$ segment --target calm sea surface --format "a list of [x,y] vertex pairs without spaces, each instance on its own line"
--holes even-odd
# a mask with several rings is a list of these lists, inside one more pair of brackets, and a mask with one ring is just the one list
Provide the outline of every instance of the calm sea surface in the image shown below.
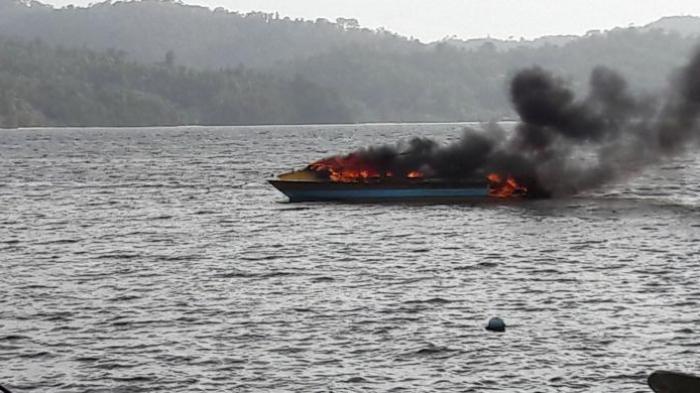
[[[680,158],[622,184],[592,194],[565,199],[453,205],[291,204],[264,181],[274,175],[330,154],[413,136],[433,136],[443,141],[460,137],[460,125],[376,125],[358,126],[138,129],[57,129],[0,131],[0,382],[19,392],[159,392],[378,391],[647,392],[644,379],[653,369],[700,372],[700,156]],[[488,333],[483,326],[493,316],[501,316],[509,326],[505,334]]]

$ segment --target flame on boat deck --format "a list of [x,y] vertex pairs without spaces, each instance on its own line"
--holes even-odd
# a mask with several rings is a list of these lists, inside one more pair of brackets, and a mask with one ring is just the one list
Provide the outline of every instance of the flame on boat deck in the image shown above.
[[[418,169],[400,170],[396,168],[384,169],[363,159],[361,155],[356,153],[352,153],[344,156],[334,156],[320,160],[308,165],[305,170],[297,173],[305,172],[319,181],[327,181],[339,183],[357,183],[406,180],[413,182],[430,179],[425,173]],[[519,198],[528,196],[528,188],[517,181],[512,175],[496,173],[490,173],[486,176],[489,196],[499,198]]]
[[504,176],[497,173],[490,173],[487,177],[489,184],[489,195],[493,197],[502,198],[522,197],[527,196],[528,191],[527,187],[519,184],[514,177],[510,175]]
[[405,173],[396,173],[390,169],[382,170],[364,160],[357,153],[352,153],[346,156],[335,156],[320,160],[308,165],[307,169],[315,172],[322,177],[325,177],[333,182],[353,183],[356,182],[377,181],[388,178],[422,179],[424,177],[423,173],[417,170],[412,170]]

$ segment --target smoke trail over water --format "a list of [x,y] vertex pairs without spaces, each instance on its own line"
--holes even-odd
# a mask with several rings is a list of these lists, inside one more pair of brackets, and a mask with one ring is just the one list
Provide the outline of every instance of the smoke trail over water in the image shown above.
[[533,195],[566,195],[597,187],[633,174],[663,159],[680,154],[692,147],[697,147],[700,140],[700,48],[691,58],[688,64],[675,73],[665,94],[657,96],[636,96],[631,93],[624,78],[610,68],[598,67],[591,72],[588,95],[579,99],[563,80],[538,67],[522,70],[515,75],[510,85],[511,101],[521,120],[512,133],[508,133],[495,124],[489,124],[482,130],[466,129],[458,142],[444,146],[426,138],[416,138],[401,146],[383,146],[367,148],[355,153],[363,160],[392,173],[404,174],[417,169],[427,176],[446,178],[461,178],[477,176],[492,172],[513,176],[520,183],[526,185]]

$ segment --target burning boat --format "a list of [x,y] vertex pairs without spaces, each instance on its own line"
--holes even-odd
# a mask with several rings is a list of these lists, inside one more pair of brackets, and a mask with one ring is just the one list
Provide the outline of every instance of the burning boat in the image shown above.
[[451,202],[492,197],[518,197],[527,195],[527,189],[519,184],[511,177],[493,173],[480,176],[472,176],[464,178],[443,178],[429,176],[419,169],[394,168],[378,169],[382,166],[366,161],[361,154],[354,153],[349,155],[332,157],[315,162],[303,169],[282,174],[275,180],[269,180],[270,184],[287,196],[291,202],[316,201],[372,202],[391,201],[440,201]]
[[539,198],[571,195],[622,179],[647,167],[684,153],[700,144],[700,50],[696,50],[686,65],[675,72],[665,95],[638,97],[632,94],[624,77],[605,67],[596,67],[591,74],[588,95],[579,99],[567,81],[537,66],[518,71],[510,82],[510,100],[521,121],[507,129],[496,123],[483,124],[480,131],[466,126],[462,138],[443,145],[429,138],[417,137],[405,143],[364,148],[347,155],[327,158],[308,165],[305,169],[284,174],[270,183],[294,201],[338,200],[343,201],[385,200],[460,200],[483,197],[504,198],[518,197]]

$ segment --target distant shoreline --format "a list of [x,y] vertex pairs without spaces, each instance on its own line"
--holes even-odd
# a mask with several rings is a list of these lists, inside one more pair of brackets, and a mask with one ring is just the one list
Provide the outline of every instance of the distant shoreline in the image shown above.
[[[333,123],[289,124],[267,124],[245,125],[218,125],[214,126],[202,125],[193,125],[161,126],[157,125],[147,126],[120,127],[116,126],[52,126],[10,128],[0,128],[0,132],[15,132],[35,130],[53,130],[88,129],[113,130],[140,129],[150,129],[148,128],[166,129],[205,128],[209,129],[216,128],[266,128],[270,127],[285,128],[310,127],[354,127],[377,126],[399,126],[422,125],[472,125],[485,124],[492,121],[459,121],[453,122],[448,121],[444,122],[375,122],[353,123]],[[519,120],[508,119],[503,120],[491,120],[497,123],[514,123]]]

